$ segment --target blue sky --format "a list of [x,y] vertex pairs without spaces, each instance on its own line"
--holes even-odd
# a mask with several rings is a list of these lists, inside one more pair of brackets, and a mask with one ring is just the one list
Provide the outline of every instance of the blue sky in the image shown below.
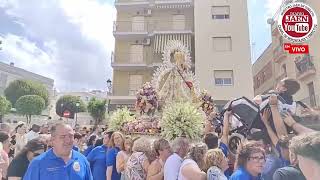
[[[0,38],[3,42],[2,49],[0,52],[0,61],[8,63],[13,62],[17,66],[25,69],[54,79],[57,89],[63,91],[81,91],[93,89],[106,89],[106,80],[112,76],[112,70],[110,66],[110,58],[114,45],[114,41],[112,33],[113,23],[116,17],[116,11],[113,5],[113,0],[14,0],[0,0]],[[282,0],[247,0],[248,4],[250,33],[251,42],[255,44],[253,48],[254,59],[257,59],[271,41],[270,28],[266,22],[268,16],[272,15],[278,7]]]

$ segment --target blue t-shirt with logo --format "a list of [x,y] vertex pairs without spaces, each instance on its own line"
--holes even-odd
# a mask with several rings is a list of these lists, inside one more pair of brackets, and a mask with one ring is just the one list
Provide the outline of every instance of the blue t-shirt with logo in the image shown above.
[[56,156],[52,149],[51,149],[34,158],[31,162],[23,179],[24,180],[93,180],[92,174],[90,168],[90,166],[86,158],[80,153],[72,149],[72,155],[70,160],[66,164],[62,158]]
[[107,169],[106,162],[106,155],[108,148],[104,145],[100,146],[98,146],[91,151],[88,155],[87,158],[90,163],[94,180],[106,180],[106,167]]
[[121,176],[121,174],[117,172],[116,167],[116,157],[118,153],[120,150],[119,148],[115,147],[113,148],[108,149],[107,154],[106,161],[106,165],[107,167],[112,166],[113,166],[112,175],[112,180],[120,180]]
[[237,169],[232,175],[229,180],[263,180],[261,176],[257,176],[257,177],[250,175],[248,171],[246,171],[246,169],[242,167],[241,167]]

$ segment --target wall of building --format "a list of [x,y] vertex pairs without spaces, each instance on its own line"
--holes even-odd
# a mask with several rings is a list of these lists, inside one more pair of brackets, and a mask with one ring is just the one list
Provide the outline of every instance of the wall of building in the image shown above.
[[[308,84],[312,82],[314,86],[316,105],[318,108],[320,105],[320,61],[319,63],[320,55],[319,51],[320,49],[320,42],[318,38],[320,34],[319,28],[314,35],[306,44],[308,44],[310,53],[309,53],[312,58],[312,63],[314,64],[315,72],[309,75],[304,78],[299,78],[299,72],[296,66],[295,60],[300,57],[305,56],[301,54],[295,55],[289,54],[285,52],[283,56],[279,60],[275,61],[278,57],[277,53],[277,48],[283,49],[283,44],[280,44],[281,35],[278,31],[277,27],[277,19],[275,19],[275,23],[271,25],[272,33],[272,39],[271,52],[272,56],[268,53],[263,53],[261,56],[253,66],[253,74],[255,78],[258,72],[262,70],[264,66],[262,65],[265,62],[269,61],[273,63],[274,77],[274,81],[273,85],[268,81],[263,83],[261,87],[255,90],[255,94],[259,94],[271,88],[274,88],[275,84],[285,77],[284,75],[285,73],[287,77],[297,79],[300,84],[300,89],[294,96],[294,100],[301,100],[309,105],[311,96],[309,92]],[[306,3],[310,5],[316,12],[316,14],[320,14],[320,1],[316,0],[306,0],[305,4]],[[283,65],[287,66],[286,67],[286,74],[283,69]],[[283,39],[283,43],[287,43],[289,42]],[[319,25],[319,18],[318,23]]]
[[274,62],[272,61],[273,57],[273,52],[272,45],[270,44],[260,57],[259,57],[253,65],[252,68],[253,79],[254,85],[254,95],[264,94],[268,90],[272,89],[275,84],[275,83]]
[[185,25],[186,29],[188,29],[192,30],[194,26],[193,23],[194,16],[193,15],[193,11],[190,7],[186,9],[152,9],[151,14],[152,15],[144,15],[144,9],[140,9],[129,11],[118,11],[117,16],[117,21],[121,24],[125,26],[129,29],[131,28],[131,22],[133,21],[133,17],[138,16],[144,16],[144,19],[146,23],[145,25],[147,26],[148,32],[152,33],[154,31],[164,30],[168,31],[172,30],[173,16],[176,15],[181,14],[185,15],[185,21],[186,19]]
[[[200,82],[200,86],[202,89],[206,89],[213,95],[216,100],[228,100],[242,96],[246,96],[249,98],[253,98],[253,86],[250,55],[250,48],[248,22],[247,5],[246,0],[231,1],[221,0],[218,1],[204,0],[194,2],[195,10],[194,8],[195,20],[195,72]],[[216,86],[214,82],[214,70],[233,70],[233,86]],[[215,52],[213,49],[213,37],[222,37],[225,36],[231,36],[232,40],[232,51],[226,52]],[[212,20],[212,6],[224,6],[229,4],[230,8],[230,19],[220,19]]]
[[148,70],[142,71],[130,71],[114,70],[113,75],[113,95],[116,96],[128,96],[129,94],[129,79],[130,75],[143,75],[143,82],[150,82],[152,78],[152,71]]

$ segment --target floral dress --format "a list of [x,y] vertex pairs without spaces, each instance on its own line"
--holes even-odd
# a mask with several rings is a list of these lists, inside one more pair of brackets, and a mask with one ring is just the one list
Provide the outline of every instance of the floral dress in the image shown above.
[[129,158],[127,162],[127,165],[125,171],[126,179],[135,180],[145,180],[147,176],[147,175],[143,167],[143,164],[147,159],[146,155],[142,152],[134,152]]

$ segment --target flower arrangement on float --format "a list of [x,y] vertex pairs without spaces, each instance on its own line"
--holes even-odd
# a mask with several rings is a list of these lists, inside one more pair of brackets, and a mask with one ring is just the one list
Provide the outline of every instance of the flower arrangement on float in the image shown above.
[[118,109],[114,112],[113,113],[110,118],[109,125],[109,129],[115,131],[120,131],[122,129],[123,125],[131,122],[134,121],[134,115],[133,117],[130,111],[126,106],[125,108],[119,109]]
[[125,133],[126,134],[143,134],[154,135],[159,134],[161,130],[159,124],[159,120],[155,117],[151,118],[147,116],[142,116],[140,117],[139,117],[135,120],[131,122],[125,123],[121,131]]
[[199,139],[203,132],[203,127],[205,116],[193,103],[189,102],[172,102],[165,107],[162,118],[160,123],[161,125],[161,131],[162,129],[161,135],[165,138],[172,140],[178,137],[184,136],[190,139]]
[[208,92],[204,90],[204,91],[201,92],[200,97],[200,106],[201,108],[208,118],[213,115],[212,114],[212,113],[216,113],[216,110],[213,98],[212,96],[208,94]]
[[139,89],[136,95],[136,108],[137,114],[142,115],[146,114],[147,115],[154,115],[154,114],[158,107],[158,102],[157,93],[153,86],[152,86],[150,82],[146,82],[142,87],[143,88]]

